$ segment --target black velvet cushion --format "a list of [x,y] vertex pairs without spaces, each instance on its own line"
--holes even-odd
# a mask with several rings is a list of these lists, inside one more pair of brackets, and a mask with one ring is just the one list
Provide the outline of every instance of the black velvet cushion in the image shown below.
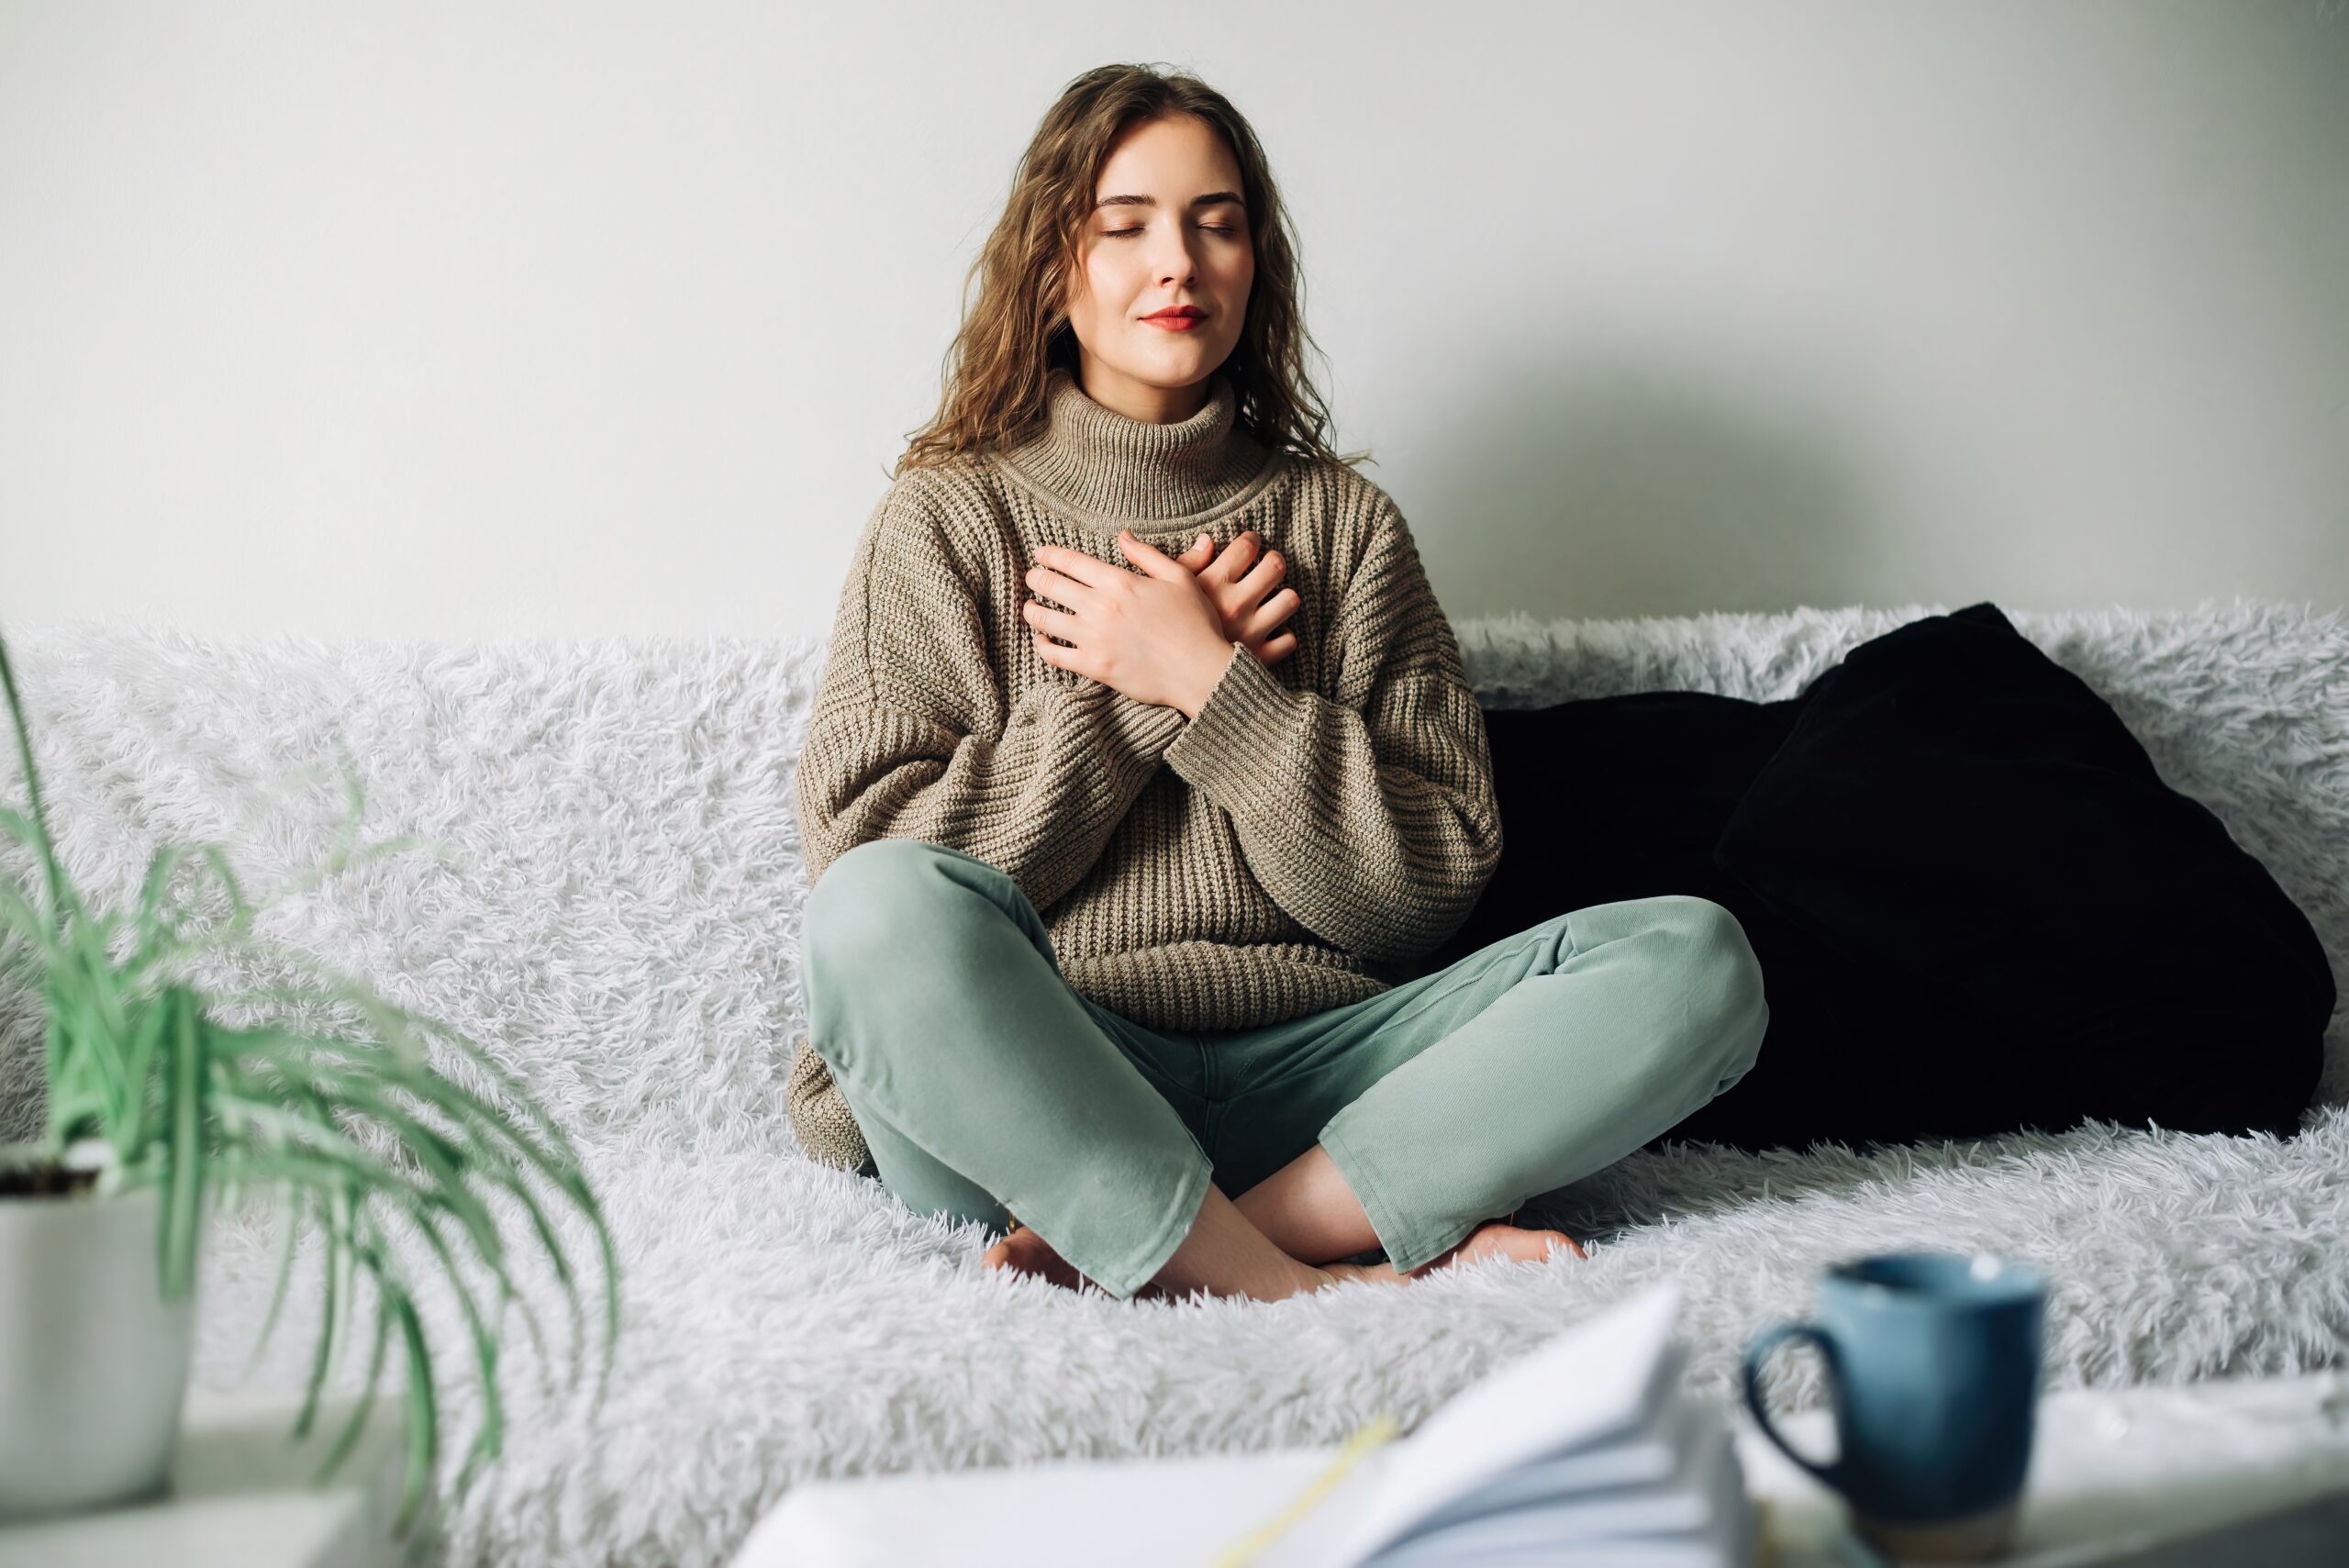
[[1986,605],[1911,622],[1860,645],[1794,698],[1767,705],[1692,692],[1647,693],[1486,714],[1505,830],[1502,862],[1465,926],[1420,968],[1431,969],[1565,909],[1661,893],[1696,893],[1736,913],[1761,961],[1773,1016],[1758,1062],[1745,1079],[1668,1135],[1758,1147],[1975,1136],[2033,1126],[2054,1130],[2092,1117],[2190,1130],[2291,1132],[2315,1087],[2335,984],[2307,917],[2205,806],[2166,786],[2112,708]]

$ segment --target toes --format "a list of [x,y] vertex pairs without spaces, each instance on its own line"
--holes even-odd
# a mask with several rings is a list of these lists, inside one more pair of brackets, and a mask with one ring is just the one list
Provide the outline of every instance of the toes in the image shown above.
[[982,1258],[987,1268],[1009,1268],[1017,1272],[1039,1276],[1056,1285],[1075,1291],[1085,1282],[1081,1275],[1033,1231],[1023,1228],[1004,1237],[986,1250]]
[[1579,1242],[1565,1232],[1553,1229],[1520,1233],[1538,1239],[1539,1245],[1534,1256],[1544,1259],[1555,1255],[1562,1251],[1570,1251],[1575,1257],[1586,1260],[1587,1255]]
[[1430,1265],[1438,1266],[1453,1262],[1464,1262],[1497,1255],[1518,1261],[1544,1262],[1563,1250],[1570,1250],[1576,1258],[1587,1258],[1578,1241],[1562,1231],[1552,1229],[1536,1230],[1517,1227],[1500,1219],[1479,1225],[1464,1241]]
[[1510,1250],[1514,1255],[1536,1261],[1546,1261],[1564,1248],[1575,1247],[1572,1239],[1556,1230],[1528,1231],[1520,1230],[1512,1240]]
[[989,1269],[1011,1268],[1019,1272],[1034,1272],[1041,1262],[1027,1238],[1030,1233],[1015,1232],[997,1240],[984,1251],[982,1262]]
[[1539,1240],[1533,1256],[1538,1260],[1545,1261],[1564,1251],[1570,1251],[1575,1258],[1586,1260],[1587,1256],[1579,1242],[1565,1233],[1553,1229],[1533,1233]]

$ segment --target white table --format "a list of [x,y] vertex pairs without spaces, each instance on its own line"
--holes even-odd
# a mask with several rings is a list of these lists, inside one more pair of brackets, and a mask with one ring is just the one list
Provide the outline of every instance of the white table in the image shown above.
[[397,1386],[381,1387],[366,1429],[337,1474],[321,1487],[309,1483],[351,1416],[351,1401],[325,1398],[308,1438],[288,1441],[299,1396],[189,1390],[169,1492],[143,1504],[0,1526],[0,1568],[387,1568],[400,1561],[401,1545],[390,1535],[402,1478],[402,1407]]
[[[2043,1398],[2017,1551],[2001,1561],[2012,1568],[2080,1568],[2094,1563],[2259,1562],[2263,1568],[2333,1568],[2349,1560],[2349,1378],[2331,1373],[2293,1379],[2054,1394]],[[1276,1514],[1337,1452],[1335,1445],[1264,1454],[1091,1462],[805,1483],[792,1489],[753,1529],[731,1568],[885,1568],[913,1562],[980,1568],[1115,1562],[1132,1568],[1202,1568],[1236,1538],[1226,1514],[1257,1521]],[[1842,1502],[1772,1448],[1740,1409],[1730,1416],[1750,1491],[1762,1509],[1767,1568],[1869,1568],[1880,1561],[1847,1531]],[[2321,1497],[2334,1500],[2333,1523],[2261,1543],[2255,1556],[2132,1556],[2273,1509]],[[1816,1456],[1832,1452],[1825,1411],[1809,1411],[1781,1421],[1792,1440]],[[1208,1495],[1231,1501],[1216,1509],[1200,1507]]]
[[[2334,1372],[2290,1379],[2219,1381],[2102,1392],[2071,1390],[2043,1397],[2016,1550],[1998,1561],[2014,1568],[2061,1568],[2139,1561],[2289,1568],[2334,1568],[2349,1560],[2349,1378]],[[1750,1492],[1761,1501],[1776,1568],[1868,1568],[1880,1561],[1847,1533],[1841,1501],[1762,1439],[1741,1409],[1735,1422]],[[2155,1554],[2202,1532],[2329,1497],[2330,1541],[2310,1540],[2304,1528],[2277,1534],[2255,1547]],[[1779,1421],[1790,1440],[1817,1458],[1833,1451],[1827,1413],[1813,1409]]]

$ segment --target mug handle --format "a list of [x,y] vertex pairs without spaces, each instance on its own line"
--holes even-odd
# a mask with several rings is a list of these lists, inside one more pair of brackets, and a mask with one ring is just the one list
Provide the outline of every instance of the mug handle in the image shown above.
[[1841,1451],[1842,1433],[1838,1431],[1838,1456],[1833,1462],[1822,1464],[1798,1451],[1773,1424],[1760,1394],[1760,1374],[1770,1352],[1787,1340],[1805,1340],[1815,1346],[1822,1356],[1831,1387],[1841,1383],[1832,1343],[1816,1325],[1798,1322],[1779,1324],[1765,1330],[1753,1340],[1745,1354],[1742,1374],[1743,1398],[1762,1434],[1791,1460],[1831,1487],[1841,1491],[1844,1464]]

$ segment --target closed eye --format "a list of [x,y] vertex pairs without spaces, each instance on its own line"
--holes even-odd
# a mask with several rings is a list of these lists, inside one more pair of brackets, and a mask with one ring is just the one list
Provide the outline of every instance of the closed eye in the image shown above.
[[[1209,231],[1230,236],[1241,232],[1237,227],[1230,226],[1204,225],[1200,227]],[[1142,227],[1104,231],[1106,237],[1124,237],[1145,232]]]

